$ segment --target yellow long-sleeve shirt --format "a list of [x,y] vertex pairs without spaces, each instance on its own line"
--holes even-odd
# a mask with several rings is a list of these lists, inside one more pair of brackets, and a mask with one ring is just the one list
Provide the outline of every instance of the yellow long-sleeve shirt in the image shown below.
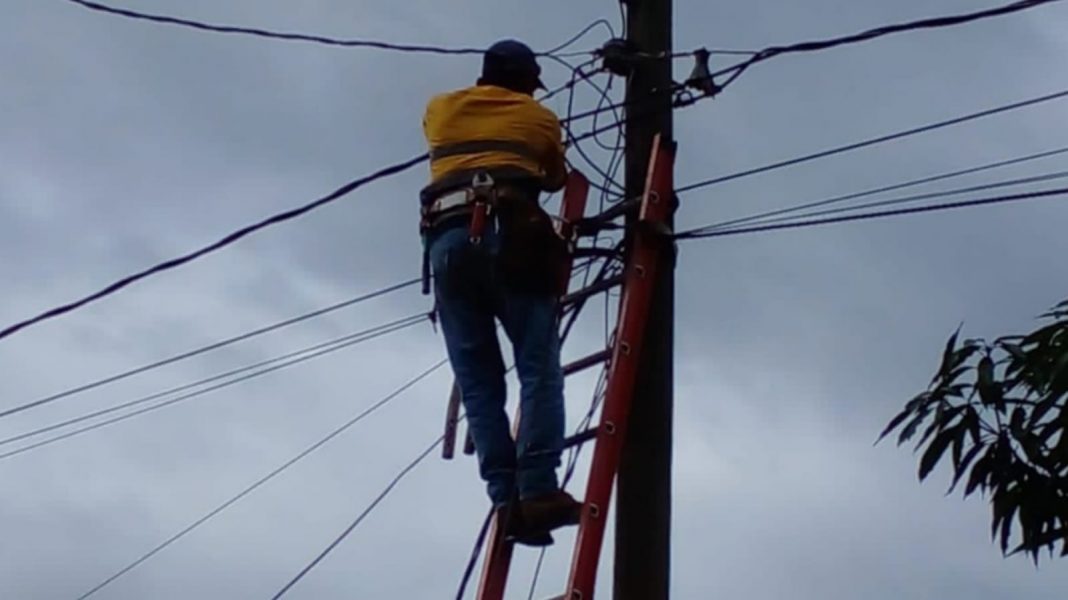
[[431,150],[472,142],[515,142],[523,145],[530,151],[524,154],[491,149],[484,151],[443,156],[431,161],[431,186],[447,182],[449,177],[483,169],[502,169],[527,173],[541,181],[543,189],[554,191],[565,185],[566,173],[561,125],[556,115],[529,96],[499,86],[475,86],[436,96],[428,104],[423,122],[425,136]]

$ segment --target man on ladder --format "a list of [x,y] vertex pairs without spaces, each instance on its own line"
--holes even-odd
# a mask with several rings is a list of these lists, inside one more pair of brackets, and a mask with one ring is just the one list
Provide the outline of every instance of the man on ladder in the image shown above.
[[[532,98],[536,89],[544,89],[534,52],[521,42],[506,40],[494,44],[483,56],[482,74],[475,86],[437,96],[429,102],[423,123],[431,158],[431,182],[421,193],[424,254],[424,292],[428,291],[429,270],[433,269],[435,301],[452,367],[460,388],[468,426],[478,454],[479,470],[498,515],[498,522],[515,541],[531,545],[552,544],[551,529],[578,523],[581,505],[559,487],[556,469],[560,464],[564,427],[563,382],[557,321],[560,266],[566,254],[566,243],[555,233],[550,216],[538,205],[539,192],[561,190],[567,177],[559,118]],[[520,421],[517,438],[513,441],[506,412],[505,368],[496,332],[496,318],[512,343],[520,387]]]

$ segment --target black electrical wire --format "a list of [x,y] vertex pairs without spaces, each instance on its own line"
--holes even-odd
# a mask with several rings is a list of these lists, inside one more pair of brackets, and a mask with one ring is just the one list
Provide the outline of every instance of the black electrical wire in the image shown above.
[[574,141],[574,136],[568,124],[573,110],[577,79],[584,81],[594,89],[603,98],[608,97],[608,91],[590,79],[591,75],[586,75],[578,68],[573,67],[561,59],[553,57],[553,59],[572,69],[572,85],[570,86],[567,105],[567,116],[560,121],[567,137],[568,143],[580,156],[605,182],[604,187],[591,181],[590,186],[604,193],[610,194],[609,186],[614,185],[621,191],[625,191],[623,186],[617,182],[588,155],[579,142]]
[[27,403],[0,411],[1,418],[85,392],[159,368],[216,350],[296,324],[315,318],[419,284],[422,279],[414,278],[319,309],[235,336],[195,349],[91,382]]
[[52,444],[151,412],[247,381],[344,349],[387,335],[418,324],[421,319],[396,326],[371,334],[289,360],[204,388],[191,392],[77,429],[58,435],[0,454],[0,461],[45,446]]
[[676,193],[684,193],[689,191],[783,168],[830,156],[847,152],[919,134],[982,118],[1063,98],[1068,96],[1068,90],[1063,90],[1058,92],[985,110],[978,112],[870,139],[759,167],[706,180],[676,188]]
[[1058,155],[1068,152],[1068,146],[1057,149],[1004,160],[969,168],[911,180],[905,182],[874,188],[860,192],[837,196],[827,199],[815,201],[738,218],[711,225],[706,229],[720,229],[737,225],[760,221],[766,218],[797,212],[804,210],[871,196],[883,193],[954,178],[1027,162]]
[[180,257],[169,260],[135,274],[123,278],[97,292],[71,303],[51,309],[37,316],[10,326],[0,332],[0,339],[5,338],[27,327],[59,316],[115,293],[133,283],[161,272],[173,269],[228,246],[249,235],[267,227],[291,220],[336,200],[367,184],[402,172],[428,160],[428,153],[403,162],[395,164],[344,185],[326,196],[298,208],[283,212],[229,234],[212,244]]
[[261,38],[315,43],[332,46],[356,48],[365,48],[416,53],[426,53],[446,55],[461,55],[482,54],[485,49],[471,48],[449,48],[426,45],[399,44],[377,41],[357,39],[342,39],[323,36],[288,32],[278,32],[255,28],[212,24],[204,22],[119,8],[87,0],[66,0],[88,9],[116,16],[162,24],[173,25],[217,33],[247,35]]
[[699,239],[786,229],[802,228],[821,225],[873,219],[896,216],[1004,203],[1066,195],[1068,188],[1057,188],[1048,190],[949,203],[872,212],[860,214],[809,220],[800,220],[792,222],[753,226],[721,231],[699,232],[684,232],[676,235],[673,239],[682,240]]
[[[551,58],[572,71],[568,89],[568,99],[566,105],[566,112],[568,116],[561,120],[561,125],[564,130],[567,142],[594,171],[606,178],[609,176],[590,157],[578,143],[571,143],[572,133],[567,124],[573,111],[577,83],[581,79],[603,95],[608,93],[589,78],[594,74],[583,73],[580,67],[576,67],[557,57]],[[604,189],[591,181],[590,185],[596,189]]]
[[[614,161],[614,155],[619,152],[622,148],[621,142],[623,137],[624,122],[618,111],[614,111],[613,116],[615,123],[618,124],[616,143],[611,146],[600,140],[600,136],[594,136],[593,141],[603,150],[613,153],[613,160],[610,160],[609,166],[606,171],[611,172],[611,167]],[[612,103],[610,92],[615,76],[609,72],[609,81],[602,90],[598,90],[601,96],[596,107],[599,109]],[[598,117],[595,116],[591,126],[595,130],[598,126]]]
[[536,591],[544,560],[546,553],[546,548],[542,547],[540,551],[539,555],[532,578],[527,600],[533,600]]
[[169,546],[227,509],[260,487],[276,477],[379,409],[390,403],[399,396],[447,364],[447,360],[442,360],[401,386],[330,433],[220,505],[139,557],[76,599],[84,600],[131,571]]
[[444,436],[441,436],[402,470],[354,521],[332,542],[294,577],[287,583],[273,596],[271,600],[277,600],[283,596],[316,566],[346,538],[359,524],[363,522],[400,482],[404,478],[432,453],[444,440]]
[[[429,45],[403,44],[361,39],[345,39],[316,35],[288,32],[279,32],[256,28],[213,24],[205,22],[120,8],[88,0],[66,0],[90,10],[131,19],[184,27],[215,33],[247,35],[261,38],[314,43],[331,46],[363,48],[414,53],[426,53],[444,55],[471,55],[484,53],[485,49],[481,48],[463,47],[453,48]],[[610,23],[604,19],[599,19],[588,26],[569,40],[549,50],[535,53],[539,56],[550,56],[574,44],[598,25],[605,25],[611,36],[615,37],[614,31]]]
[[[603,18],[595,20],[571,38],[555,47],[540,53],[541,56],[555,57],[560,56],[559,53],[577,42],[590,32],[595,28],[602,25],[607,29],[611,38],[616,38],[614,29],[609,21]],[[580,54],[589,54],[592,52],[584,52]]]
[[177,394],[261,368],[280,363],[307,354],[331,348],[339,349],[344,344],[363,342],[420,323],[429,317],[425,314],[418,314],[350,334],[276,357],[215,375],[126,402],[14,436],[0,440],[2,446],[129,408],[141,405],[158,399]]
[[955,26],[983,19],[1005,15],[1060,1],[1061,0],[1022,0],[1002,6],[965,14],[930,18],[879,27],[855,34],[830,39],[805,42],[766,48],[756,53],[748,59],[738,64],[713,73],[712,78],[728,75],[727,79],[718,85],[720,89],[727,87],[752,65],[785,54],[818,51],[844,45],[859,43],[888,35],[909,31]]
[[471,554],[462,576],[459,588],[456,596],[456,600],[464,600],[464,596],[471,577],[473,573],[493,520],[494,513],[494,509],[492,506],[488,511],[481,527]]
[[[591,137],[596,145],[611,153],[607,167],[602,174],[607,181],[616,182],[619,169],[624,161],[625,129],[623,120],[617,111],[612,111],[615,122],[618,126],[615,132],[616,137],[615,144],[611,147],[600,141],[599,136],[595,135]],[[603,213],[609,200],[619,199],[609,191],[606,184],[599,195],[598,210]],[[601,95],[597,108],[601,107],[612,101],[608,91],[615,78],[609,73],[609,80]],[[610,295],[605,293],[604,300],[604,310],[605,330],[608,330]],[[600,247],[602,236],[607,232],[597,231],[592,242],[594,248]],[[592,269],[587,269],[584,278],[584,285],[588,285]],[[598,127],[598,118],[596,115],[591,126],[595,131]],[[612,238],[609,234],[607,241],[611,243]],[[624,192],[625,198],[625,186],[619,186]]]
[[[828,215],[860,211],[880,207],[897,205],[953,196],[974,192],[987,191],[1000,188],[1045,182],[1068,177],[1068,171],[1060,171],[1042,175],[1020,178],[940,191],[917,194],[902,197],[847,206],[808,212],[797,215],[776,217],[752,222],[753,225],[764,225],[774,223],[791,222],[795,220],[805,220]],[[737,228],[717,227],[702,228],[702,232],[717,231],[727,231]]]

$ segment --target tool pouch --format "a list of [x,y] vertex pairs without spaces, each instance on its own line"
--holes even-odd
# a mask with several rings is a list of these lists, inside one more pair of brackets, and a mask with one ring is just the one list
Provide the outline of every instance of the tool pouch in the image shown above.
[[516,291],[535,294],[550,294],[556,296],[559,292],[559,275],[568,253],[567,243],[555,231],[551,218],[538,204],[536,198],[498,202],[497,215],[501,238],[497,262],[498,275],[505,286]]

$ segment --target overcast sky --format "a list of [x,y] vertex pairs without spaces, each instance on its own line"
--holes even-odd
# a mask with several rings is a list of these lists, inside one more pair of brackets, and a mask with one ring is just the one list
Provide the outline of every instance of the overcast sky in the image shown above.
[[[679,263],[673,577],[674,597],[765,600],[1054,599],[1068,589],[1066,564],[1002,558],[991,542],[985,501],[944,496],[946,472],[920,486],[909,450],[871,444],[887,420],[930,379],[946,337],[963,321],[970,336],[1026,331],[1044,309],[1065,297],[1068,203],[1045,201],[687,243]],[[421,153],[421,111],[429,95],[474,81],[479,58],[412,55],[225,36],[102,16],[63,0],[3,0],[0,12],[0,326],[85,294],[123,275],[213,241],[233,229],[313,199],[358,176]],[[428,324],[414,329],[0,462],[0,599],[73,599],[443,357],[443,343]],[[427,175],[421,167],[77,312],[0,341],[0,407],[12,406],[412,277],[419,269],[415,198]],[[678,183],[685,183],[1060,90],[1068,44],[1068,6],[1055,6],[949,30],[909,34],[816,54],[782,57],[753,68],[719,98],[678,112]],[[444,369],[283,475],[96,595],[107,599],[267,599],[342,530],[392,478],[439,434],[450,375]],[[487,504],[472,460],[434,458],[422,464],[355,533],[290,593],[292,598],[451,598]],[[130,0],[126,6],[213,21],[338,36],[478,47],[512,35],[547,49],[602,16],[621,29],[615,2],[262,0]],[[678,223],[691,226],[1060,147],[1068,143],[1068,107],[1060,101],[684,195]],[[973,10],[996,0],[678,1],[676,47],[752,48],[853,32],[889,22]],[[412,289],[0,422],[3,438],[429,308],[428,300]],[[573,538],[568,532],[549,553],[536,598],[561,593]],[[1063,157],[972,177],[978,183],[1061,170]],[[603,323],[594,309],[566,353],[575,357],[596,347]],[[509,598],[525,598],[536,551],[519,551]],[[569,384],[569,421],[583,413],[591,391],[589,377]],[[594,48],[608,33],[600,28],[574,48]],[[546,64],[549,86],[563,83],[566,72]]]

